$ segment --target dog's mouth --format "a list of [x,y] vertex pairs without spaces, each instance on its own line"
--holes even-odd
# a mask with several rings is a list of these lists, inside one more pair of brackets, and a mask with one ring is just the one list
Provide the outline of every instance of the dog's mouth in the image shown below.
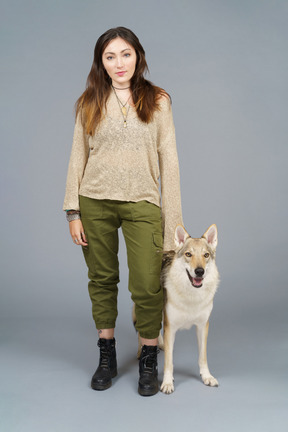
[[187,274],[189,279],[191,283],[195,288],[199,288],[202,287],[203,278],[197,277],[196,278],[192,277],[187,269],[186,270]]

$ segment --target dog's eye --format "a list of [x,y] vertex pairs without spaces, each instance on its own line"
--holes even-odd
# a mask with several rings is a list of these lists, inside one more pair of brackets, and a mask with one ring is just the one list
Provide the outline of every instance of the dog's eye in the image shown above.
[[204,256],[205,258],[209,258],[210,254],[209,253],[205,253]]
[[185,255],[188,257],[192,257],[192,254],[190,252],[186,252]]

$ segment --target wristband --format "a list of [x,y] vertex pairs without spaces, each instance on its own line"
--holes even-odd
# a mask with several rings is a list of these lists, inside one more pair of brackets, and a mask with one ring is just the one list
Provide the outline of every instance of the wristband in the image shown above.
[[68,222],[69,222],[80,219],[81,218],[80,216],[80,212],[76,212],[74,213],[69,213],[71,214],[66,213],[66,218]]

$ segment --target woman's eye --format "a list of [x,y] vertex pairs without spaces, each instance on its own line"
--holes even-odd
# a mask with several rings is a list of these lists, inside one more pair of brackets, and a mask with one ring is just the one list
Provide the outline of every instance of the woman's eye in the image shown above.
[[130,57],[130,53],[126,53],[125,56],[126,57]]
[[185,255],[188,257],[192,257],[192,254],[190,252],[186,252]]
[[209,258],[210,254],[209,253],[205,253],[204,256],[205,258]]
[[108,59],[106,60],[111,60],[112,58],[112,56],[110,56],[106,58]]

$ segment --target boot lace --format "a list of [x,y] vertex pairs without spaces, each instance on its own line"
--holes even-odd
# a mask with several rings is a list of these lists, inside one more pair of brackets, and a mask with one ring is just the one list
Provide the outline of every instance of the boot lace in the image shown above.
[[143,366],[145,371],[153,371],[155,367],[157,364],[157,355],[160,351],[158,348],[157,351],[152,353],[148,353],[142,357]]
[[111,353],[108,347],[106,346],[101,345],[99,341],[98,340],[98,344],[97,344],[100,349],[100,357],[99,366],[106,368],[109,368],[109,358],[111,357]]

